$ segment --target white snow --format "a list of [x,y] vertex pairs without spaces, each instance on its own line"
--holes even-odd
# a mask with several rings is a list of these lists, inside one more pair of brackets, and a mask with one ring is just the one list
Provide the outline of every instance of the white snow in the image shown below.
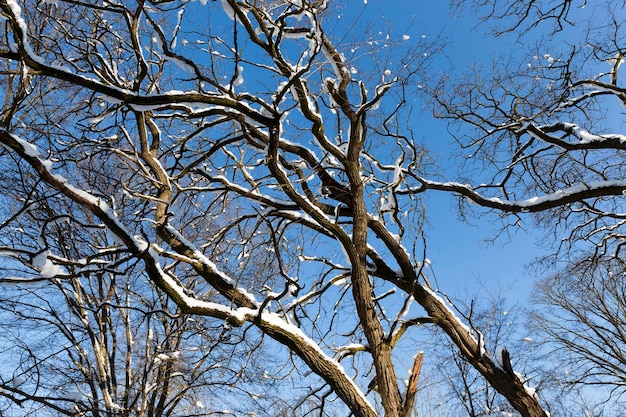
[[613,67],[613,71],[617,70],[624,62],[626,57],[622,54],[620,52],[617,56],[606,61]]
[[8,7],[10,8],[15,18],[15,20],[20,29],[22,33],[22,41],[25,50],[30,57],[38,63],[42,63],[42,59],[34,53],[34,51],[28,40],[27,34],[28,32],[27,26],[22,16],[22,11],[20,6],[13,0],[7,0],[6,2]]
[[18,142],[22,147],[26,155],[32,157],[36,157],[40,156],[40,154],[36,146],[36,145],[21,139],[16,136],[12,134],[10,134],[12,138]]
[[[139,236],[133,236],[117,218],[114,212],[105,201],[85,191],[71,185],[67,179],[62,176],[52,172],[52,161],[48,160],[42,160],[37,157],[39,163],[41,168],[46,170],[51,177],[58,183],[52,185],[67,195],[74,200],[82,203],[86,202],[94,206],[116,226],[117,232],[119,238],[125,238],[133,242],[135,250],[142,251],[146,250],[148,245]],[[49,251],[38,254],[33,260],[33,266],[39,269],[42,277],[47,278],[64,273],[59,266],[55,265],[48,259]],[[36,150],[31,147],[28,152],[34,154]],[[23,140],[22,143],[28,143]]]
[[76,402],[81,400],[83,396],[81,392],[77,391],[69,391],[65,393],[65,398],[71,401],[72,401]]
[[243,72],[244,68],[241,66],[237,66],[237,76],[236,78],[233,82],[233,86],[239,86],[244,83]]
[[170,55],[165,57],[166,60],[172,62],[185,72],[189,74],[195,74],[195,69],[194,67],[183,60],[178,58]]
[[592,134],[586,130],[577,125],[573,123],[564,123],[564,128],[572,131],[582,144],[605,141],[607,138],[616,139],[623,143],[626,143],[626,136],[620,134],[606,135],[598,135]]
[[333,285],[337,286],[341,286],[345,285],[347,281],[346,280],[345,278],[341,278],[332,282]]
[[50,251],[44,251],[35,256],[32,260],[32,265],[40,271],[40,276],[44,278],[50,278],[55,276],[64,274],[62,268],[52,262],[48,257],[50,255]]
[[106,117],[105,115],[100,115],[102,116],[98,116],[90,117],[86,119],[89,124],[93,126],[97,125],[98,124],[103,121]]
[[525,391],[531,396],[534,397],[536,397],[536,388],[530,386],[526,384],[524,386]]
[[[462,327],[466,332],[468,336],[474,340],[477,345],[480,343],[477,341],[475,336],[476,332],[474,331],[460,319],[458,317],[454,311],[449,307],[447,302],[440,296],[436,292],[432,290],[427,286],[423,286],[424,290],[431,294],[435,298],[437,299],[442,307],[447,310],[451,318],[454,319],[458,326]],[[482,335],[479,336],[482,337]]]
[[25,378],[21,376],[17,376],[12,379],[12,385],[16,388],[17,388],[26,382]]
[[504,369],[504,363],[502,355],[505,349],[506,348],[502,346],[498,346],[496,349],[495,356],[496,363],[500,369]]
[[[215,302],[205,301],[189,296],[181,285],[172,277],[162,270],[159,259],[160,257],[153,247],[149,247],[148,253],[153,259],[153,263],[163,281],[170,291],[175,292],[177,297],[187,308],[204,310],[204,314],[210,315],[216,317],[229,318],[233,319],[242,324],[256,314],[258,310],[246,308],[233,308]],[[247,293],[242,289],[238,289],[239,292],[248,296],[252,303],[259,305],[252,295]],[[215,273],[220,273],[216,269]]]
[[170,48],[173,49],[176,47],[177,41],[177,35],[181,25],[182,19],[183,13],[184,15],[185,9],[183,8],[177,12],[177,22],[173,32],[173,36],[172,40],[170,44]]
[[280,329],[300,339],[300,342],[307,345],[312,350],[317,351],[319,355],[319,359],[325,362],[336,371],[342,374],[347,384],[351,384],[355,393],[360,396],[363,402],[369,406],[370,410],[374,410],[368,400],[357,386],[351,377],[346,374],[342,365],[338,362],[324,353],[318,344],[311,339],[299,328],[292,324],[288,323],[275,313],[270,313],[264,312],[261,317],[262,321],[266,324]]
[[[234,283],[233,279],[218,269],[216,265],[201,252],[192,242],[187,239],[174,228],[169,223],[166,227],[169,233],[171,233],[177,237],[184,245],[194,252],[194,256],[212,271],[211,272],[219,276],[225,282],[230,284]],[[238,291],[246,296],[252,304],[259,305],[259,304],[253,295],[247,292],[243,289],[238,289]],[[163,275],[168,277],[167,274],[163,274]],[[178,284],[175,284],[178,288]]]
[[431,181],[423,180],[424,184],[431,185],[436,185],[450,188],[465,189],[474,197],[466,196],[467,198],[488,201],[507,207],[516,207],[528,209],[550,201],[557,201],[570,196],[590,190],[599,190],[605,188],[617,187],[626,189],[626,181],[622,180],[596,181],[586,183],[582,183],[556,191],[550,194],[532,197],[525,200],[508,200],[495,197],[488,198],[482,196],[475,191],[471,185],[454,182],[439,183]]

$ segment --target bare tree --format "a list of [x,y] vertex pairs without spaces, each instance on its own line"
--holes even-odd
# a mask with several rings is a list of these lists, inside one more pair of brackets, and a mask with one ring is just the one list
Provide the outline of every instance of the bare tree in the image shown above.
[[[467,186],[426,181],[421,177],[423,150],[412,140],[403,123],[405,99],[419,88],[414,77],[422,71],[435,45],[420,43],[392,55],[394,37],[379,36],[346,44],[325,29],[326,0],[258,1],[97,3],[68,1],[46,2],[2,0],[0,4],[4,36],[0,48],[6,94],[0,136],[8,189],[16,189],[0,223],[7,242],[1,253],[38,271],[31,279],[72,279],[73,275],[110,268],[109,252],[123,258],[176,304],[176,313],[217,319],[227,327],[252,327],[294,356],[296,374],[316,376],[297,405],[315,401],[312,411],[321,415],[337,397],[354,416],[410,416],[416,400],[421,356],[397,347],[415,345],[420,325],[429,324],[445,334],[464,359],[523,416],[547,416],[535,391],[486,340],[468,312],[457,309],[430,283],[421,231],[423,215],[420,193],[431,188],[447,189],[513,211],[540,206],[484,198]],[[67,219],[67,239],[81,239],[86,229],[102,229],[110,236],[104,243],[84,239],[78,253],[62,254],[44,226],[53,218],[30,219],[35,200],[63,210],[53,215]],[[36,240],[14,235],[23,222],[40,231]],[[264,259],[275,274],[263,277],[254,259]],[[603,187],[594,187],[592,194],[602,194]],[[357,78],[364,71],[374,75]]]
[[[213,331],[187,318],[166,316],[161,309],[152,311],[152,305],[139,305],[135,295],[127,292],[121,279],[94,279],[72,279],[71,285],[58,283],[5,291],[3,299],[3,333],[5,338],[2,396],[7,399],[6,407],[14,412],[36,412],[40,415],[55,412],[59,415],[122,416],[167,416],[176,411],[197,414],[212,404],[208,401],[211,386],[219,381],[226,385],[234,379],[232,372],[216,365],[223,361],[224,349],[235,341],[223,340],[219,343],[206,339]],[[101,285],[108,282],[115,283],[115,287]]]
[[[622,334],[624,330],[622,316],[624,240],[624,159],[623,108],[625,102],[622,68],[625,50],[624,2],[586,2],[582,1],[512,2],[504,0],[492,2],[455,2],[476,6],[501,35],[511,32],[521,47],[529,46],[525,54],[497,57],[491,67],[482,66],[467,74],[463,80],[445,80],[433,94],[436,104],[436,116],[449,119],[463,152],[463,177],[457,182],[422,181],[425,188],[449,191],[459,194],[462,209],[479,211],[486,208],[502,217],[505,227],[527,225],[530,218],[546,231],[546,255],[538,271],[550,273],[534,291],[534,300],[540,303],[531,316],[533,327],[549,348],[543,357],[549,365],[560,368],[554,384],[574,384],[578,395],[592,389],[613,394],[608,396],[617,402],[623,392],[620,368],[623,364]],[[555,392],[564,392],[553,384]],[[549,384],[547,371],[544,380]]]
[[624,320],[625,292],[623,275],[624,271],[623,261],[618,259],[598,263],[590,260],[576,264],[575,268],[561,271],[547,278],[540,283],[535,298],[536,303],[531,322],[537,335],[543,335],[542,340],[549,355],[559,358],[559,366],[553,372],[565,392],[574,390],[575,392],[593,389],[597,403],[612,403],[617,408],[623,404],[625,382],[624,367],[626,345],[624,335],[625,324]]
[[[71,216],[53,214],[71,211],[61,205],[50,207],[47,200],[33,197],[29,209],[20,219],[24,227],[16,231],[21,241],[40,241],[48,243],[44,252],[11,252],[3,267],[12,274],[3,277],[0,298],[3,340],[3,365],[0,384],[0,396],[8,400],[2,407],[8,415],[30,412],[45,415],[134,416],[161,417],[180,414],[199,415],[215,407],[221,410],[237,398],[245,397],[243,411],[262,415],[263,401],[253,401],[259,395],[258,384],[250,381],[262,378],[262,370],[250,363],[249,356],[238,353],[259,343],[255,338],[224,328],[223,322],[213,322],[210,318],[186,316],[138,272],[135,262],[110,245],[110,237],[102,227],[86,227],[78,231],[72,230],[72,221],[77,221],[79,214],[75,210]],[[90,245],[102,249],[97,259],[79,258]],[[52,253],[63,266],[63,271],[46,257]],[[225,389],[230,392],[226,400],[216,400]],[[238,393],[227,389],[236,385]]]
[[[589,25],[587,36],[580,39],[580,43],[563,49],[563,43],[542,43],[528,54],[516,60],[500,58],[489,71],[482,67],[469,74],[462,82],[442,87],[438,92],[439,116],[448,118],[457,126],[461,126],[457,140],[469,153],[465,172],[477,172],[467,168],[471,166],[481,168],[481,186],[475,186],[459,183],[439,183],[424,181],[424,187],[452,191],[480,206],[519,217],[523,213],[533,213],[538,221],[554,232],[560,254],[576,255],[578,242],[590,241],[595,256],[620,256],[621,199],[624,188],[622,181],[622,135],[618,133],[621,117],[618,107],[624,104],[622,89],[620,85],[619,68],[623,60],[623,29],[616,18],[623,5],[614,5],[618,9],[602,15],[605,19],[597,26]],[[564,232],[570,233],[564,239],[560,239]],[[568,8],[570,2],[559,2]],[[472,177],[462,178],[471,183]],[[557,52],[547,53],[553,47]],[[563,35],[571,38],[571,32]]]

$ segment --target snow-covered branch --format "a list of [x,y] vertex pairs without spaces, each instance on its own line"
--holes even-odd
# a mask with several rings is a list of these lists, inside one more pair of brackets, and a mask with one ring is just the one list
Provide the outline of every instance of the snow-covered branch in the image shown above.
[[511,213],[532,212],[543,211],[594,198],[610,196],[621,196],[626,190],[626,181],[617,180],[611,181],[602,181],[583,183],[562,189],[546,195],[534,197],[524,200],[508,200],[496,197],[485,197],[474,189],[471,185],[452,182],[437,182],[424,179],[419,179],[424,189],[429,189],[452,192],[467,198],[478,205]]

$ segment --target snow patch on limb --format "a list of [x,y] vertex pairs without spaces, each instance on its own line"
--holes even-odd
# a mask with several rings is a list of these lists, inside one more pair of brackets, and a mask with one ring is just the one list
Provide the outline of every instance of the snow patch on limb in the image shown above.
[[[606,140],[608,136],[602,135],[596,135],[589,132],[578,125],[573,123],[564,123],[564,128],[567,130],[572,132],[580,141],[580,143],[584,143],[601,142]],[[610,135],[610,138],[614,138],[623,143],[626,143],[626,136],[618,134]]]
[[247,321],[251,321],[257,314],[257,309],[242,308],[232,308],[218,303],[200,300],[187,294],[184,287],[176,280],[162,269],[160,262],[160,257],[156,249],[153,244],[146,252],[149,257],[149,261],[152,265],[158,276],[156,277],[164,288],[163,289],[180,307],[190,312],[203,315],[225,319],[231,324],[241,326]]
[[364,351],[368,349],[366,345],[358,343],[352,343],[347,345],[346,345],[336,348],[336,352],[350,351],[348,352]]
[[235,20],[236,16],[235,10],[232,7],[228,1],[229,0],[223,0],[221,1],[223,9],[226,14],[231,20]]
[[473,330],[460,319],[448,304],[448,302],[427,286],[422,286],[422,288],[438,301],[441,307],[445,309],[448,313],[448,317],[455,321],[457,326],[461,327],[480,349],[481,344],[479,342],[476,338],[476,334],[478,333],[479,338],[482,339],[482,334],[479,333]]
[[361,106],[359,112],[367,110],[377,110],[379,107],[383,97],[388,90],[399,80],[395,76],[392,80],[376,87],[376,93],[374,97],[369,101]]
[[37,62],[44,62],[39,56],[35,54],[33,49],[28,40],[27,35],[28,30],[27,25],[25,21],[22,16],[22,10],[20,6],[15,1],[11,0],[6,0],[6,5],[10,10],[14,20],[21,32],[21,41],[27,54],[28,54],[30,58]]
[[506,370],[506,368],[510,367],[510,358],[508,352],[505,347],[501,346],[496,347],[495,357],[496,365],[501,369]]
[[[192,251],[197,260],[206,266],[214,274],[226,283],[234,286],[236,284],[233,279],[223,272],[208,258],[190,241],[187,239],[173,227],[169,223],[165,227],[166,231],[174,236],[187,248]],[[241,288],[235,290],[245,296],[252,305],[258,306],[259,304],[253,295]]]
[[36,157],[40,156],[40,152],[38,151],[37,146],[31,143],[21,139],[13,134],[9,133],[22,147],[24,151],[25,154],[32,157]]
[[[588,148],[595,149],[624,149],[626,146],[626,136],[621,134],[595,134],[591,133],[575,123],[560,122],[550,125],[536,126],[527,121],[521,128],[516,131],[520,133],[527,133],[532,137],[564,149],[584,149]],[[561,137],[556,137],[549,135],[552,133],[566,133],[574,136],[578,141],[568,141]],[[584,95],[575,99],[582,102]]]
[[448,182],[444,183],[420,179],[423,189],[431,189],[454,192],[462,195],[479,205],[509,212],[528,212],[544,210],[568,204],[574,202],[590,198],[605,196],[617,195],[626,192],[626,181],[622,180],[599,181],[595,181],[587,183],[582,183],[569,187],[557,190],[552,193],[541,196],[537,196],[522,200],[512,200],[502,199],[498,197],[485,197],[475,190],[471,185],[454,182]]
[[509,201],[496,198],[491,199],[493,201],[508,205],[524,207],[530,207],[542,204],[546,202],[555,201],[591,190],[612,187],[622,187],[626,189],[626,181],[618,180],[612,181],[599,181],[587,183],[583,183],[562,189],[546,195],[533,197],[525,200],[517,200]]
[[[13,20],[18,27],[18,31],[15,35],[20,38],[19,40],[21,43],[25,52],[29,59],[41,65],[46,65],[44,59],[36,54],[29,41],[28,36],[28,28],[26,22],[22,16],[22,10],[15,0],[6,0],[5,2],[6,6],[3,6],[4,9],[8,8],[10,10],[11,20]],[[71,70],[66,67],[55,65],[48,65],[49,68],[68,73],[72,73]],[[9,46],[12,51],[17,52],[17,45],[11,43]]]
[[50,253],[49,249],[36,255],[32,260],[32,265],[39,270],[39,273],[42,278],[51,278],[55,276],[62,275],[66,275],[62,268],[58,265],[55,264],[49,259]]
[[331,372],[335,380],[339,379],[344,386],[342,390],[348,389],[351,394],[359,397],[359,403],[366,408],[369,415],[376,415],[372,406],[350,376],[345,371],[342,365],[336,360],[327,355],[319,346],[298,327],[292,324],[288,323],[278,315],[274,313],[263,312],[260,317],[261,327],[274,338],[274,335],[269,331],[271,327],[283,335],[287,335],[292,341],[296,341],[300,345],[295,349],[300,357],[308,363],[313,355],[317,361],[323,362],[321,365],[312,366],[312,369],[319,375],[327,379],[325,372]]
[[169,61],[173,63],[179,67],[181,69],[187,73],[193,75],[197,72],[195,67],[184,60],[172,54],[169,54],[165,56],[165,60]]
[[8,276],[10,277],[0,278],[0,285],[6,288],[12,287],[23,286],[37,286],[43,283],[47,278],[40,277],[36,278],[29,278],[13,276]]

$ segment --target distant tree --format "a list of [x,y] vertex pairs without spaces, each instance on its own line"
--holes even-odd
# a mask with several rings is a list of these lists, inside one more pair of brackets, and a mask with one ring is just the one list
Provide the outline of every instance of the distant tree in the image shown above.
[[[6,399],[2,404],[2,415],[21,415],[26,412],[42,415],[62,415],[162,417],[174,415],[201,415],[217,407],[220,411],[243,396],[242,409],[263,415],[263,401],[273,401],[254,381],[263,379],[263,370],[252,364],[242,351],[260,349],[258,339],[224,328],[223,322],[185,315],[137,271],[136,263],[122,253],[104,227],[88,227],[73,231],[72,222],[81,217],[75,209],[69,216],[69,210],[61,205],[47,206],[48,200],[33,196],[28,209],[20,219],[21,226],[15,230],[19,240],[47,242],[45,251],[33,252],[25,249],[18,253],[12,252],[2,265],[8,273],[1,279],[0,304],[3,367],[0,373],[0,397]],[[80,259],[80,254],[91,247],[101,249],[99,255]],[[225,390],[230,393],[224,400],[219,399]],[[236,385],[238,389],[235,393],[229,388]]]
[[[510,405],[498,393],[462,356],[451,342],[440,335],[432,340],[432,347],[428,350],[434,353],[438,371],[433,378],[439,378],[441,382],[433,385],[438,391],[440,398],[437,402],[442,415],[466,415],[472,417],[500,415],[514,412]],[[526,370],[526,362],[532,362],[534,352],[529,347],[530,339],[521,336],[521,323],[520,314],[515,314],[519,309],[514,306],[507,309],[503,293],[497,293],[483,306],[476,302],[482,296],[477,293],[463,310],[471,312],[470,321],[484,336],[486,345],[493,346],[501,367],[510,371],[514,369]],[[528,389],[538,386],[540,376],[533,374],[524,375]],[[454,303],[458,306],[465,305],[460,300]]]
[[596,404],[613,405],[615,409],[625,407],[623,398],[626,388],[626,375],[623,370],[626,359],[626,320],[624,316],[626,309],[626,290],[623,261],[616,259],[610,262],[597,263],[590,259],[584,267],[581,261],[572,269],[566,269],[546,278],[539,283],[531,318],[531,323],[535,333],[540,336],[547,355],[558,358],[558,366],[553,362],[549,362],[554,380],[560,384],[562,392],[581,392],[587,395],[596,397]]

